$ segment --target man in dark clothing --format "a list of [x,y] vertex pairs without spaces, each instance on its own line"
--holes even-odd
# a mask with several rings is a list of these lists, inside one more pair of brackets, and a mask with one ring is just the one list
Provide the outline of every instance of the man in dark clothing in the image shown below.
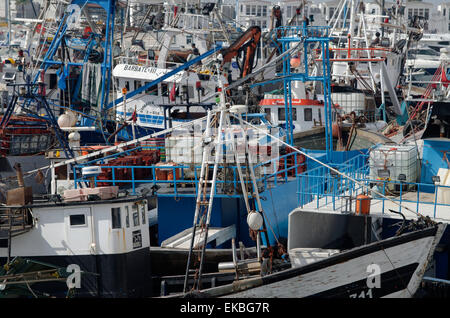
[[376,37],[372,42],[370,46],[371,47],[373,47],[381,44],[380,35],[380,33],[378,32],[375,33]]
[[195,45],[193,42],[192,47],[193,54],[198,56],[199,55],[200,55],[198,48],[197,49]]

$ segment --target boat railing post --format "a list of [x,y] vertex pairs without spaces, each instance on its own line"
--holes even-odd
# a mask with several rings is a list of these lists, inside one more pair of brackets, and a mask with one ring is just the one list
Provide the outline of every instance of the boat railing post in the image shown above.
[[112,175],[112,183],[114,187],[115,185],[115,167],[113,166],[111,167]]
[[333,185],[332,196],[333,210],[335,210],[336,209],[335,202],[337,194],[336,193],[336,177],[332,177],[333,179]]
[[[317,206],[316,206],[318,210],[319,208],[319,199],[320,195],[319,186],[319,178],[315,178],[316,181],[317,179],[316,183],[317,199],[316,198]],[[324,186],[324,182],[322,182],[323,187]]]
[[135,189],[135,179],[134,172],[134,168],[132,165],[131,169],[131,173],[132,181],[131,179],[132,185],[132,190],[133,194],[136,194]]
[[419,213],[419,206],[420,190],[420,183],[418,183],[417,186],[417,200],[416,209],[416,213]]
[[151,166],[150,169],[152,170],[152,174],[153,182],[154,186],[156,186],[156,171],[154,166]]
[[434,220],[436,217],[437,201],[437,197],[438,191],[439,186],[440,186],[438,182],[435,182],[435,191],[434,208],[433,216]]
[[177,183],[176,172],[176,168],[172,168],[173,172],[172,170],[173,176],[174,190],[174,194],[176,198],[177,196]]
[[[260,237],[260,233],[258,230],[256,239],[257,247],[257,258],[260,263],[261,261],[261,252]],[[267,242],[267,246],[268,245],[271,243]]]

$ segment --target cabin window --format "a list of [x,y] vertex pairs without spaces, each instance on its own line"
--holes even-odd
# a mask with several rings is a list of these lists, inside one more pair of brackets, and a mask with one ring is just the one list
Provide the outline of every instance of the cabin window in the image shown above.
[[134,90],[135,90],[141,87],[142,86],[142,82],[138,80],[135,80],[134,83]]
[[125,87],[127,91],[130,91],[130,85],[129,81],[125,81]]
[[250,5],[246,5],[246,15],[249,16],[250,14],[250,8],[251,6]]
[[162,83],[161,86],[161,96],[168,96],[168,85],[164,83]]
[[318,108],[318,113],[319,123],[322,124],[322,119],[321,110],[322,109]]
[[121,228],[121,214],[120,207],[118,208],[111,208],[112,227],[113,229],[117,229]]
[[[278,109],[278,120],[286,120],[285,114],[285,108],[283,107],[279,108]],[[297,120],[297,116],[296,109],[295,107],[292,107],[292,117],[293,121]]]
[[263,6],[262,9],[262,16],[265,16],[263,17],[267,16],[267,6]]
[[[146,89],[145,92],[146,94],[153,95],[157,95],[158,91],[158,87],[157,85],[153,85],[152,87]],[[151,82],[145,82],[144,85],[146,85],[150,83]]]
[[285,118],[285,108],[283,107],[284,108],[280,108],[282,107],[278,108],[278,119],[279,121],[283,120],[284,122]]
[[133,222],[134,226],[138,226],[140,225],[139,218],[138,207],[135,203],[132,208],[133,216]]
[[312,121],[312,108],[304,108],[304,121]]
[[56,88],[57,84],[57,75],[53,73],[49,75],[49,89],[51,89]]
[[183,85],[182,88],[183,98],[194,98],[194,88],[191,86]]
[[126,227],[129,228],[130,226],[130,222],[129,211],[129,207],[127,206],[125,206],[126,214],[126,220],[125,218],[126,223]]
[[76,226],[85,225],[86,223],[85,219],[85,215],[83,214],[73,214],[75,215],[70,215],[70,225],[72,226]]
[[142,220],[142,224],[145,224],[146,223],[145,210],[145,206],[143,205],[141,205],[141,212]]

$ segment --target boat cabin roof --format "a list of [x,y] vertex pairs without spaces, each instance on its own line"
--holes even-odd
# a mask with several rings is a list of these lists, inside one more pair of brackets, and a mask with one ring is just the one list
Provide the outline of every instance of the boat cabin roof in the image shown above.
[[91,205],[110,204],[130,202],[136,202],[141,201],[146,199],[146,197],[141,195],[142,196],[134,195],[128,195],[126,196],[118,196],[120,197],[110,199],[86,201],[64,201],[61,197],[61,201],[55,196],[53,196],[53,199],[34,199],[33,204],[21,205],[6,205],[2,208],[35,208],[52,207],[56,207],[60,206],[61,207],[76,206]]

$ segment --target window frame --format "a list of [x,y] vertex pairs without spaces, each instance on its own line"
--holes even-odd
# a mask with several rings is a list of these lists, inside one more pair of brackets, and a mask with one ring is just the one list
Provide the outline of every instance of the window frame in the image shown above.
[[133,226],[135,227],[140,226],[139,209],[137,205],[138,204],[133,204],[132,209]]
[[128,205],[126,206],[125,207],[126,214],[125,219],[125,224],[126,228],[129,228],[130,226],[130,218],[129,211],[129,207]]
[[[79,213],[75,214],[70,214],[69,217],[69,225],[71,228],[74,227],[83,227],[87,226],[87,218],[85,213]],[[72,224],[72,217],[75,216],[82,216],[84,221],[84,223],[82,224]]]
[[146,224],[146,220],[145,205],[143,204],[139,205],[141,206],[141,222],[143,223],[140,223],[144,225]]
[[[121,210],[121,208],[119,207],[112,207],[111,210],[111,227],[113,230],[118,229],[122,229]],[[114,212],[118,212],[118,215],[114,216]],[[117,225],[116,221],[120,222]]]
[[[306,122],[313,121],[312,110],[312,108],[308,107],[306,109],[305,107],[303,112],[304,120]],[[307,119],[307,114],[308,116],[309,119]],[[307,113],[308,110],[308,115]]]

